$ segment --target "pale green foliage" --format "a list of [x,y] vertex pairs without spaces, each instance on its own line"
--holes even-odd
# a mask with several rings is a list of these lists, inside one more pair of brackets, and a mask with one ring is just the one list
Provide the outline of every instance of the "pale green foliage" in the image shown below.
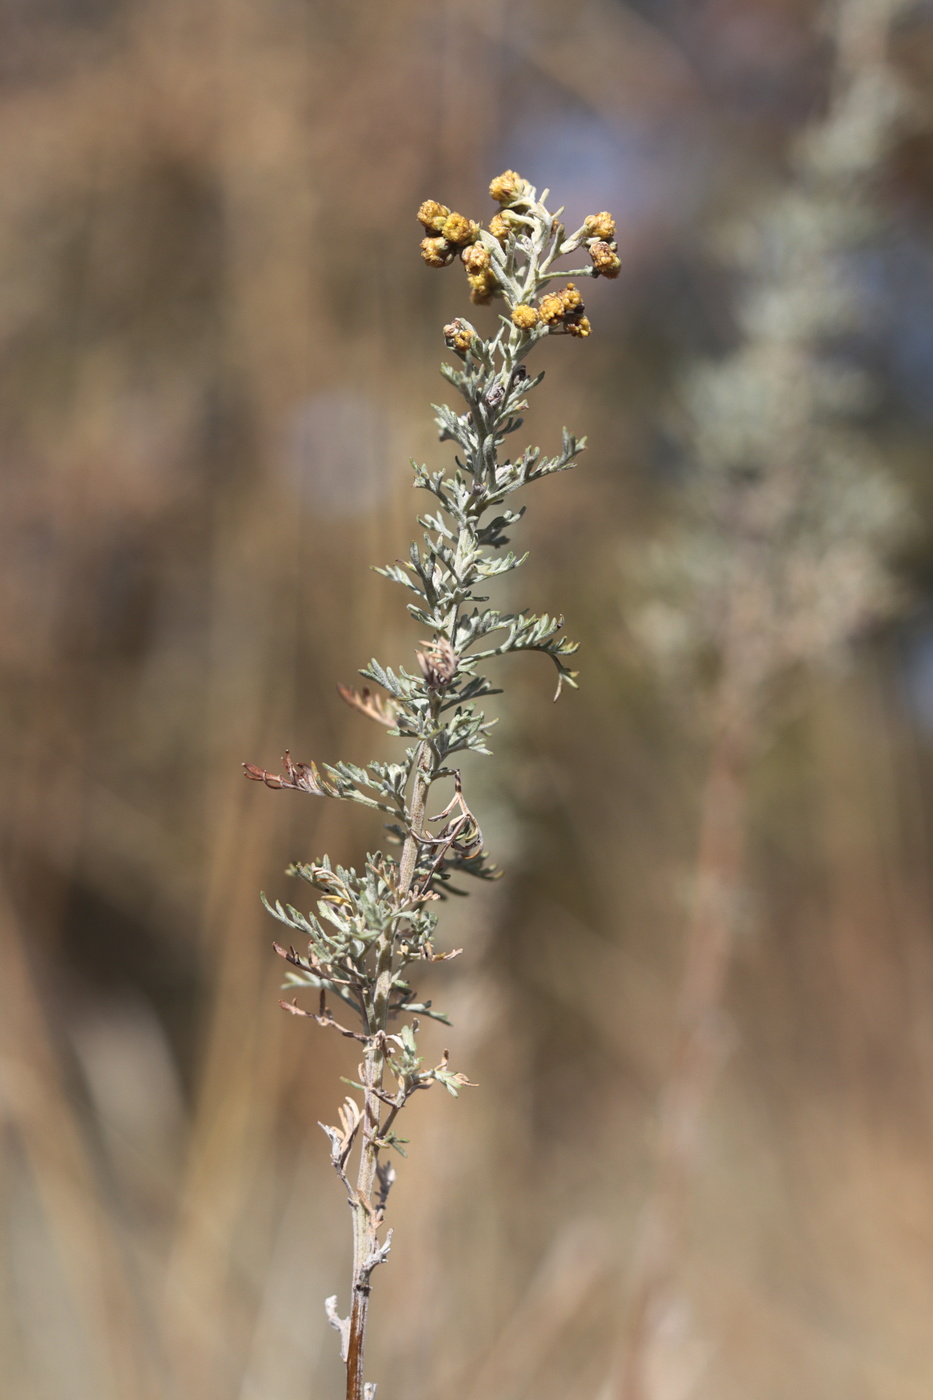
[[318,913],[305,915],[292,906],[263,900],[267,909],[285,925],[308,936],[309,958],[289,954],[293,969],[285,980],[289,987],[309,987],[334,993],[358,1015],[367,1034],[374,1032],[371,1000],[365,996],[365,983],[361,976],[374,941],[385,935],[394,940],[397,950],[392,979],[390,1014],[421,1013],[447,1019],[430,1009],[430,1003],[415,1003],[403,975],[408,965],[421,958],[435,959],[431,940],[437,917],[423,906],[400,913],[395,897],[396,865],[380,855],[369,856],[362,877],[354,870],[332,869],[326,856],[321,865],[295,863],[287,872],[307,881],[321,896],[317,903]]
[[[432,636],[418,653],[419,669],[389,668],[374,658],[360,673],[386,693],[382,699],[344,690],[345,699],[386,725],[391,736],[409,740],[401,762],[297,764],[287,759],[284,777],[249,767],[248,772],[271,785],[364,804],[392,815],[388,833],[402,842],[413,833],[413,783],[419,765],[427,787],[442,779],[460,781],[452,762],[467,752],[487,754],[491,722],[477,702],[497,691],[482,664],[510,653],[536,651],[549,657],[558,671],[558,687],[576,682],[568,661],[577,646],[562,634],[563,618],[500,610],[489,605],[488,583],[518,568],[527,557],[509,550],[510,533],[526,509],[505,504],[519,489],[572,466],[585,443],[565,430],[559,453],[547,458],[534,446],[502,459],[505,441],[522,427],[527,395],[544,377],[529,378],[523,362],[535,343],[550,332],[543,323],[523,331],[504,317],[496,335],[485,341],[466,320],[455,324],[470,340],[459,366],[444,365],[441,372],[463,397],[463,410],[435,404],[440,441],[457,445],[453,466],[447,472],[412,463],[416,485],[435,497],[436,509],[419,517],[423,541],[411,544],[408,559],[377,570],[415,595],[408,611]],[[393,986],[398,992],[389,1014],[428,1009],[413,1001],[401,974],[413,961],[435,957],[431,940],[436,919],[424,904],[445,894],[452,873],[488,878],[495,873],[477,837],[478,828],[461,794],[455,814],[436,830],[422,829],[409,886],[401,888],[398,860],[381,853],[368,855],[363,875],[321,864],[292,866],[290,870],[323,892],[316,915],[305,915],[291,906],[268,905],[275,917],[310,940],[311,962],[293,958],[289,987],[309,986],[338,996],[359,1015],[365,1034],[375,1033],[373,945],[381,936],[390,936],[394,949]],[[569,236],[532,192],[518,203],[514,229],[504,246],[483,230],[506,300],[529,305],[550,277],[552,260],[581,246],[585,230]]]
[[689,462],[680,523],[638,565],[646,605],[631,619],[635,630],[687,691],[700,672],[719,676],[731,648],[730,666],[750,698],[789,667],[835,664],[852,638],[899,603],[899,593],[885,561],[910,524],[903,493],[865,430],[864,416],[875,395],[870,380],[840,348],[860,332],[865,315],[859,253],[877,231],[880,215],[874,198],[879,163],[905,110],[902,92],[884,56],[884,37],[899,0],[861,0],[832,12],[837,64],[831,107],[825,120],[806,131],[790,153],[790,181],[756,213],[719,237],[723,254],[744,276],[735,316],[742,341],[724,358],[694,366],[681,387],[679,429]]

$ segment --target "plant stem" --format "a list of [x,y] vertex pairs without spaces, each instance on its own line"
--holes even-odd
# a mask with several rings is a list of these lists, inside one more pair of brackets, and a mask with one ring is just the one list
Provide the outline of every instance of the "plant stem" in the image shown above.
[[[377,1244],[378,1221],[371,1201],[380,1150],[378,1144],[381,1103],[377,1093],[382,1092],[385,1066],[385,1041],[392,981],[393,934],[384,934],[377,945],[376,966],[376,985],[373,1006],[373,1020],[363,1062],[364,1105],[361,1127],[361,1151],[353,1209],[353,1266],[350,1315],[348,1332],[346,1400],[365,1400],[364,1358],[372,1260]],[[422,841],[427,798],[431,782],[431,746],[426,739],[420,749],[412,791],[410,828],[405,841],[399,867],[399,902],[405,900],[413,882]]]
[[378,1129],[379,1101],[373,1091],[374,1087],[381,1089],[383,1080],[384,1054],[381,1048],[381,1037],[373,1037],[367,1048],[364,1064],[364,1099],[361,1154],[353,1210],[353,1274],[347,1354],[347,1400],[364,1400],[364,1350],[370,1288],[368,1261],[370,1256],[373,1235],[371,1198],[378,1158],[378,1149],[375,1144]]
[[372,1203],[372,1193],[378,1162],[377,1140],[381,1107],[376,1091],[382,1091],[385,1062],[385,1029],[387,1021],[391,978],[392,937],[386,934],[380,941],[377,957],[377,988],[374,1002],[375,1026],[366,1047],[363,1069],[364,1098],[361,1153],[353,1209],[353,1270],[347,1354],[347,1400],[364,1400],[364,1355],[372,1263],[376,1245],[378,1224]]
[[412,884],[422,840],[427,796],[431,781],[431,750],[429,740],[424,740],[421,745],[413,785],[410,813],[410,824],[399,863],[399,897],[401,901],[409,891]]

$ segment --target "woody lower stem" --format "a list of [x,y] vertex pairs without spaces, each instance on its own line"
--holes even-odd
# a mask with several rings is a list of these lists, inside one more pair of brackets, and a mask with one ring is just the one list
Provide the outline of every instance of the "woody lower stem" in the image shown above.
[[384,1069],[384,1053],[380,1036],[370,1041],[364,1062],[364,1105],[362,1129],[363,1138],[353,1211],[353,1266],[352,1295],[347,1352],[347,1400],[364,1400],[364,1348],[370,1289],[371,1265],[369,1261],[376,1243],[373,1219],[372,1193],[378,1161],[377,1135],[380,1107],[373,1087],[381,1089]]
[[[351,1308],[348,1331],[346,1400],[365,1400],[364,1364],[365,1340],[371,1282],[372,1258],[378,1242],[372,1197],[378,1163],[379,1148],[377,1143],[381,1106],[377,1093],[382,1090],[385,1065],[385,1034],[391,990],[393,939],[387,935],[380,942],[377,954],[377,981],[373,1009],[372,1033],[367,1043],[363,1066],[364,1106],[361,1128],[362,1143],[353,1210],[353,1270]],[[422,841],[427,798],[430,785],[431,751],[428,743],[423,741],[419,755],[411,801],[409,831],[405,841],[399,867],[399,900],[404,899],[413,883]]]

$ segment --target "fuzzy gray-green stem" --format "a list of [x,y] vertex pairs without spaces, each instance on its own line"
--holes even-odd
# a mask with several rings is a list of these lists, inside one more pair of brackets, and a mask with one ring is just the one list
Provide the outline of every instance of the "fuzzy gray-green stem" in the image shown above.
[[423,831],[427,797],[431,781],[431,751],[429,742],[425,739],[420,748],[412,792],[410,812],[410,827],[405,840],[399,866],[399,895],[402,900],[408,893],[412,884],[423,837]]

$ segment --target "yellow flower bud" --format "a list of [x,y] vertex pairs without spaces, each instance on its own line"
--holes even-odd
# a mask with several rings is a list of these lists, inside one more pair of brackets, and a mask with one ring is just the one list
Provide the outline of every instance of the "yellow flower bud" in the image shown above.
[[497,289],[498,283],[490,268],[478,273],[469,275],[467,280],[471,288],[471,300],[476,304],[488,304],[493,294]]
[[583,307],[583,302],[581,294],[577,289],[574,284],[570,283],[564,288],[558,294],[564,309],[565,313],[571,313]]
[[491,256],[488,248],[480,243],[465,247],[461,253],[461,257],[469,273],[475,274],[487,270],[491,263]]
[[489,187],[489,192],[492,198],[500,203],[508,203],[527,191],[527,184],[515,170],[507,170],[500,175],[493,179]]
[[511,315],[512,322],[519,328],[523,330],[531,330],[537,325],[539,317],[536,308],[526,304],[519,304],[513,308]]
[[616,278],[619,274],[621,266],[620,259],[607,242],[597,241],[589,245],[589,252],[597,275],[601,275],[610,278]]
[[449,215],[450,211],[447,207],[433,200],[426,200],[420,206],[416,216],[428,232],[436,235],[441,233],[444,222]]
[[437,237],[435,238],[425,238],[420,245],[422,258],[428,266],[439,268],[447,266],[452,262],[455,255],[455,249],[443,238]]
[[586,316],[583,316],[576,320],[568,321],[567,326],[567,330],[570,335],[580,338],[588,337],[591,333],[591,324]]
[[555,294],[547,294],[541,299],[538,310],[541,321],[548,325],[553,325],[561,322],[565,313],[565,308],[561,297]]
[[480,226],[459,213],[453,212],[448,215],[444,222],[441,230],[443,237],[453,244],[460,246],[473,242],[478,234]]
[[587,216],[584,221],[584,227],[588,236],[597,238],[607,242],[611,241],[615,235],[616,225],[614,218],[609,212],[605,211],[598,214]]
[[509,225],[500,213],[496,213],[489,222],[489,231],[499,242],[504,244],[509,233]]

